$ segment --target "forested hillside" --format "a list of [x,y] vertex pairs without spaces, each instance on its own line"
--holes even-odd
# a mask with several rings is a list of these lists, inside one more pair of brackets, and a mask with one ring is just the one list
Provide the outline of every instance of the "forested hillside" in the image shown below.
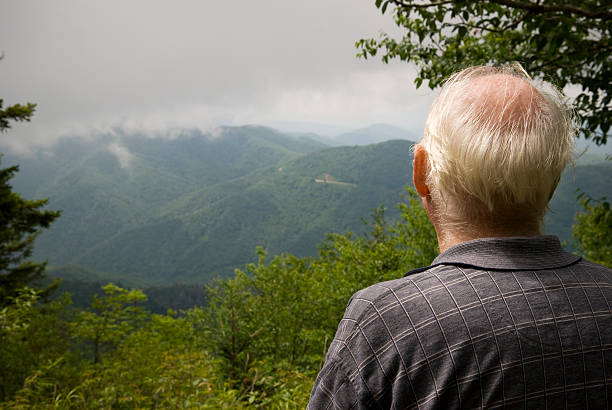
[[[293,252],[299,255],[314,255],[318,244],[328,232],[363,231],[361,219],[368,216],[372,209],[384,203],[390,210],[390,215],[397,215],[395,205],[411,172],[410,141],[397,141],[365,147],[341,147],[304,154],[322,148],[320,144],[308,139],[296,139],[262,127],[226,128],[223,133],[215,138],[189,133],[172,140],[134,136],[119,139],[108,136],[100,142],[68,140],[35,157],[6,158],[20,163],[22,172],[16,177],[15,188],[29,196],[50,197],[49,207],[63,210],[64,217],[37,240],[36,257],[49,260],[53,272],[61,274],[60,266],[70,265],[71,277],[75,277],[76,265],[124,278],[124,283],[206,282],[218,275],[226,276],[253,259],[255,246],[261,245],[273,252]],[[334,180],[319,182],[314,180],[325,175]],[[124,150],[117,156],[117,146]]]
[[[319,244],[329,232],[364,232],[363,220],[377,207],[385,204],[388,219],[396,218],[403,188],[411,179],[411,141],[399,140],[364,146],[327,147],[313,139],[292,137],[267,127],[225,127],[213,135],[194,130],[177,130],[159,136],[125,135],[119,130],[95,140],[70,139],[30,156],[5,155],[4,163],[19,163],[21,168],[15,179],[15,189],[31,197],[50,197],[49,209],[63,209],[63,216],[36,241],[35,258],[49,260],[51,274],[69,279],[72,286],[88,294],[108,280],[132,286],[208,283],[214,277],[225,277],[254,259],[256,246],[261,246],[273,254],[286,252],[300,256],[315,256]],[[612,164],[592,160],[567,170],[552,201],[546,220],[547,232],[559,235],[571,246],[570,231],[574,214],[579,208],[576,198],[576,188],[595,198],[612,196],[612,185],[609,180]],[[84,279],[97,285],[77,285]],[[357,130],[358,135],[367,134],[367,130]],[[184,295],[184,288],[174,290]]]

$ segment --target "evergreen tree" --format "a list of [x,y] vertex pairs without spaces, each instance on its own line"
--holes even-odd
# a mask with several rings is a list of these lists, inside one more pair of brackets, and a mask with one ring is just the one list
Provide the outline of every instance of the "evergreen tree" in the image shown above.
[[[0,169],[0,307],[6,306],[17,295],[19,290],[33,281],[42,277],[46,263],[36,263],[29,260],[31,255],[35,238],[40,233],[42,228],[48,228],[53,221],[60,215],[60,211],[50,211],[42,209],[47,203],[47,199],[37,200],[26,200],[13,190],[9,182],[18,170],[18,166]],[[24,105],[16,104],[2,109],[4,100],[0,99],[0,132],[4,132],[11,127],[11,121],[30,121],[36,104],[28,103]]]

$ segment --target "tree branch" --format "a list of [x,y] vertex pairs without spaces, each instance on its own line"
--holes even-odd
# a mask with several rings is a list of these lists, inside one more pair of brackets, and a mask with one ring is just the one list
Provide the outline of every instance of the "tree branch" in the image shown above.
[[396,5],[397,6],[407,8],[425,8],[434,7],[442,5],[454,3],[456,1],[454,0],[442,0],[424,4],[417,4],[407,3],[402,0],[392,0],[392,3]]
[[[539,4],[521,0],[488,0],[489,2],[501,5],[536,13],[565,12],[594,19],[599,19],[608,20],[612,19],[612,10],[609,6],[595,11],[573,5],[555,4],[557,5],[543,4]],[[433,1],[426,3],[417,4],[403,0],[391,0],[392,3],[399,7],[410,9],[429,8],[454,3],[456,3],[456,0],[445,0]]]
[[[474,24],[469,22],[462,19],[462,23],[452,24],[447,25],[450,27],[457,28],[462,26],[471,29],[481,29],[479,30],[495,33],[503,33],[508,30],[517,26],[524,21],[527,16],[532,12],[526,10],[519,18],[510,22],[504,26],[498,29],[488,26],[482,25],[478,23]],[[481,23],[485,23],[491,20],[485,20]]]
[[504,5],[513,8],[525,10],[538,13],[555,12],[567,12],[590,18],[592,18],[608,20],[612,18],[612,10],[608,9],[609,10],[602,10],[594,11],[571,5],[565,5],[561,4],[557,5],[541,4],[534,4],[534,3],[517,0],[487,0],[493,3]]
[[[578,67],[585,64],[582,60],[570,65],[556,65],[556,63],[564,58],[568,58],[577,54],[585,50],[575,51],[570,53],[558,54],[555,58],[545,61],[540,64],[531,68],[533,69],[531,70],[540,71],[547,67],[560,67],[569,68]],[[604,50],[609,50],[610,47],[603,46],[599,44],[589,48],[585,51],[593,53],[598,52]]]

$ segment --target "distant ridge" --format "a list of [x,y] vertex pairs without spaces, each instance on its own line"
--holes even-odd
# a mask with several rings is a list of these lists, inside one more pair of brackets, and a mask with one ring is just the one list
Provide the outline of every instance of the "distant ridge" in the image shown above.
[[375,124],[368,127],[355,130],[338,135],[332,139],[336,145],[367,145],[396,139],[403,140],[417,141],[420,138],[414,133],[398,127],[386,124]]
[[[361,128],[341,132],[331,129],[327,129],[319,124],[287,123],[281,123],[282,127],[289,135],[297,137],[305,137],[322,143],[329,146],[341,146],[366,145],[398,139],[401,140],[418,141],[420,138],[420,132],[415,132],[396,126],[382,123],[376,124]],[[309,126],[313,129],[322,129],[323,135],[303,130]]]

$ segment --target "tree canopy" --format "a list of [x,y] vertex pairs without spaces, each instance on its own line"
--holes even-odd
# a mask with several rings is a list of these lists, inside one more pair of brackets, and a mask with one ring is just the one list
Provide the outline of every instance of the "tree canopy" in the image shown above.
[[375,0],[375,5],[384,13],[392,8],[395,24],[407,31],[399,40],[383,32],[378,39],[362,39],[356,42],[360,57],[374,56],[381,50],[384,63],[396,58],[417,64],[418,74],[415,81],[418,88],[426,80],[432,89],[438,86],[452,73],[468,66],[487,63],[500,64],[519,61],[531,75],[551,82],[561,88],[568,87],[580,90],[573,101],[583,137],[592,138],[598,145],[606,143],[612,121],[611,105],[612,91],[612,2],[599,0],[481,0],[469,1],[447,0]]

